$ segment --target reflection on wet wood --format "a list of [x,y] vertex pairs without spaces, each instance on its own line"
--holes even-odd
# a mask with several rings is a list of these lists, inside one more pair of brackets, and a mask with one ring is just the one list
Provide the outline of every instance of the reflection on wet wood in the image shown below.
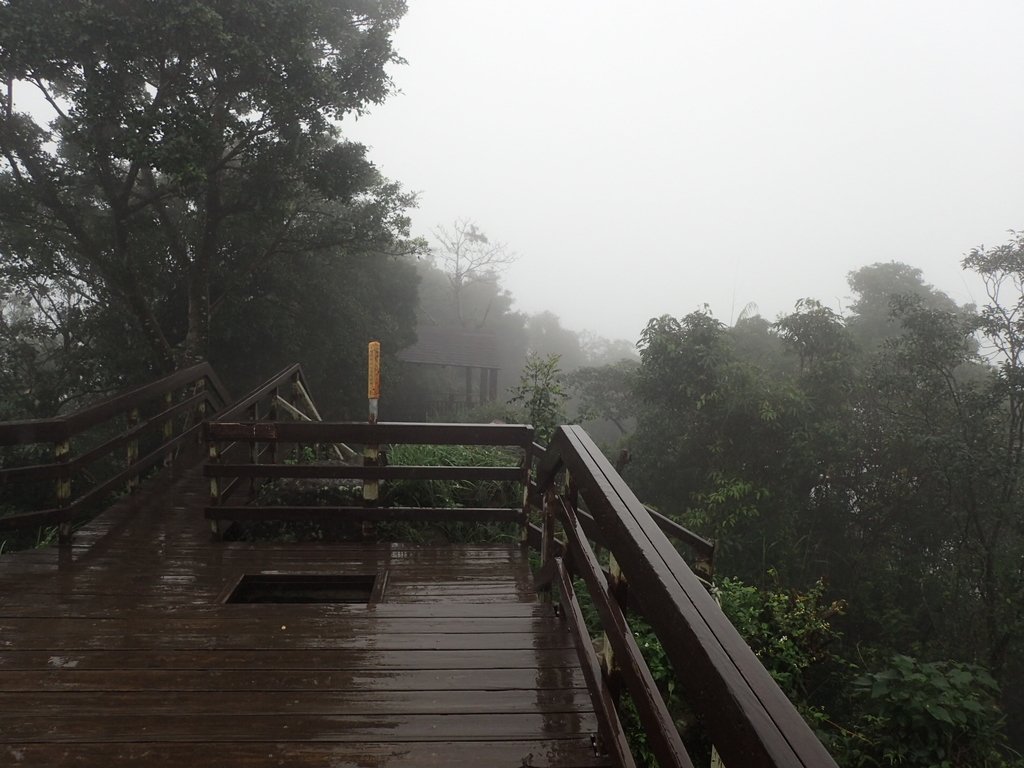
[[[129,500],[104,514],[76,535],[74,546],[60,558],[55,549],[2,555],[0,565],[0,764],[36,766],[217,764],[248,767],[522,765],[556,768],[610,765],[592,746],[597,724],[571,637],[548,605],[536,604],[526,557],[516,546],[451,546],[212,543],[201,511],[207,489],[196,474],[173,489],[160,503]],[[224,604],[223,599],[244,574],[270,572],[286,574],[388,574],[382,600],[375,604]]]

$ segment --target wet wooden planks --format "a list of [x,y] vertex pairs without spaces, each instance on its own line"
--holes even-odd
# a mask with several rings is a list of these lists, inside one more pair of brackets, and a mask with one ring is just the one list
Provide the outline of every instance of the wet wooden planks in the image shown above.
[[[211,542],[201,512],[206,486],[191,476],[161,499],[126,503],[112,509],[80,533],[70,554],[49,550],[0,556],[0,765],[55,766],[179,765],[272,766],[605,766],[608,760],[594,754],[595,717],[568,631],[548,607],[535,602],[526,557],[514,546],[266,545]],[[223,604],[223,598],[245,573],[387,574],[381,601],[372,606],[332,605]]]

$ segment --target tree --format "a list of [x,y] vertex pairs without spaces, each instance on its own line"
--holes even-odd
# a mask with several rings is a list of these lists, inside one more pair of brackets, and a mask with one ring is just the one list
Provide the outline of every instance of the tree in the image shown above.
[[392,253],[403,250],[404,209],[411,200],[377,174],[361,146],[341,141],[338,121],[384,99],[392,87],[383,67],[396,59],[390,37],[406,6],[399,0],[255,0],[243,4],[221,0],[163,0],[128,4],[106,0],[81,4],[50,0],[8,0],[0,5],[0,69],[20,88],[34,88],[51,107],[53,122],[8,109],[0,124],[0,251],[6,264],[26,260],[38,275],[54,271],[88,289],[100,306],[111,307],[143,343],[149,369],[164,370],[210,355],[211,317],[226,306],[253,274],[308,253]]
[[847,280],[854,296],[847,327],[862,349],[869,351],[877,350],[886,340],[897,335],[901,329],[899,321],[891,312],[893,299],[900,296],[919,297],[926,307],[944,311],[957,311],[957,305],[949,296],[924,281],[922,270],[900,262],[878,262],[848,273]]
[[101,343],[97,336],[99,328],[88,316],[89,298],[76,291],[75,286],[40,281],[24,286],[18,291],[0,290],[0,393],[0,420],[51,416],[76,403],[79,398],[105,391],[107,382],[92,353],[95,345]]
[[637,409],[635,389],[639,364],[633,359],[622,359],[615,363],[583,367],[569,373],[567,378],[569,387],[578,399],[579,420],[586,421],[602,419],[609,421],[617,428],[620,438],[628,434],[627,423],[636,416]]
[[526,320],[527,343],[530,351],[540,357],[558,356],[561,367],[567,370],[576,369],[583,361],[583,355],[577,334],[571,330],[563,327],[557,315],[549,311],[545,311],[528,316]]
[[[435,253],[440,259],[442,271],[447,275],[459,324],[464,327],[468,324],[464,306],[464,295],[467,288],[479,283],[496,283],[498,273],[516,260],[516,256],[503,243],[493,242],[469,219],[457,219],[450,230],[439,225],[432,232],[440,247]],[[479,327],[486,322],[489,306],[483,316],[476,321]]]
[[[641,498],[680,518],[684,523],[720,540],[717,560],[726,571],[751,581],[763,578],[767,566],[785,567],[794,561],[791,548],[802,539],[791,532],[798,503],[794,503],[814,466],[788,450],[799,430],[799,412],[792,387],[773,381],[761,370],[737,357],[729,330],[705,310],[678,319],[666,316],[650,320],[640,340],[641,365],[637,375],[638,417],[627,474]],[[782,489],[776,481],[795,470],[800,473]]]
[[551,438],[558,426],[566,421],[565,402],[568,398],[564,388],[561,371],[558,366],[559,358],[556,354],[543,357],[531,352],[527,357],[519,384],[511,390],[512,395],[508,402],[518,410],[523,422],[530,424],[535,428],[537,442],[545,445]]

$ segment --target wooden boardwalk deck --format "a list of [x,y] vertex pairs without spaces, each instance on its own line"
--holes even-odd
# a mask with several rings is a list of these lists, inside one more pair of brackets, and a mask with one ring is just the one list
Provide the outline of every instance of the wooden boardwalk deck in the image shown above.
[[[598,727],[569,631],[547,606],[535,602],[526,556],[513,546],[465,546],[249,544],[213,543],[200,511],[208,488],[193,474],[159,497],[118,504],[77,534],[71,554],[61,559],[55,549],[0,555],[0,765],[34,766],[203,765],[302,768],[306,766],[606,766],[609,760],[596,756],[591,741]],[[221,600],[243,574],[264,573],[387,574],[380,602],[370,606],[327,604],[226,604]]]

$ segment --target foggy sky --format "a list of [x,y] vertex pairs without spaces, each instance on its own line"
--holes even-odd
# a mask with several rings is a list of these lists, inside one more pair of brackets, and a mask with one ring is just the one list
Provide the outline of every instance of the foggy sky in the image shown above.
[[503,279],[523,311],[553,310],[566,326],[634,340],[650,316],[687,313],[707,302],[726,323],[752,300],[769,320],[809,295],[839,309],[849,305],[846,272],[876,261],[901,260],[924,269],[925,278],[961,302],[985,299],[977,283],[961,272],[958,261],[973,245],[1005,243],[1009,228],[1024,229],[1024,100],[1020,96],[1024,73],[1024,4],[1018,0],[966,2],[872,0],[609,2],[601,0],[412,0],[395,42],[408,64],[390,70],[402,93],[345,128],[347,135],[371,146],[370,156],[387,175],[420,194],[413,233],[427,236],[431,227],[466,216],[521,256]]

